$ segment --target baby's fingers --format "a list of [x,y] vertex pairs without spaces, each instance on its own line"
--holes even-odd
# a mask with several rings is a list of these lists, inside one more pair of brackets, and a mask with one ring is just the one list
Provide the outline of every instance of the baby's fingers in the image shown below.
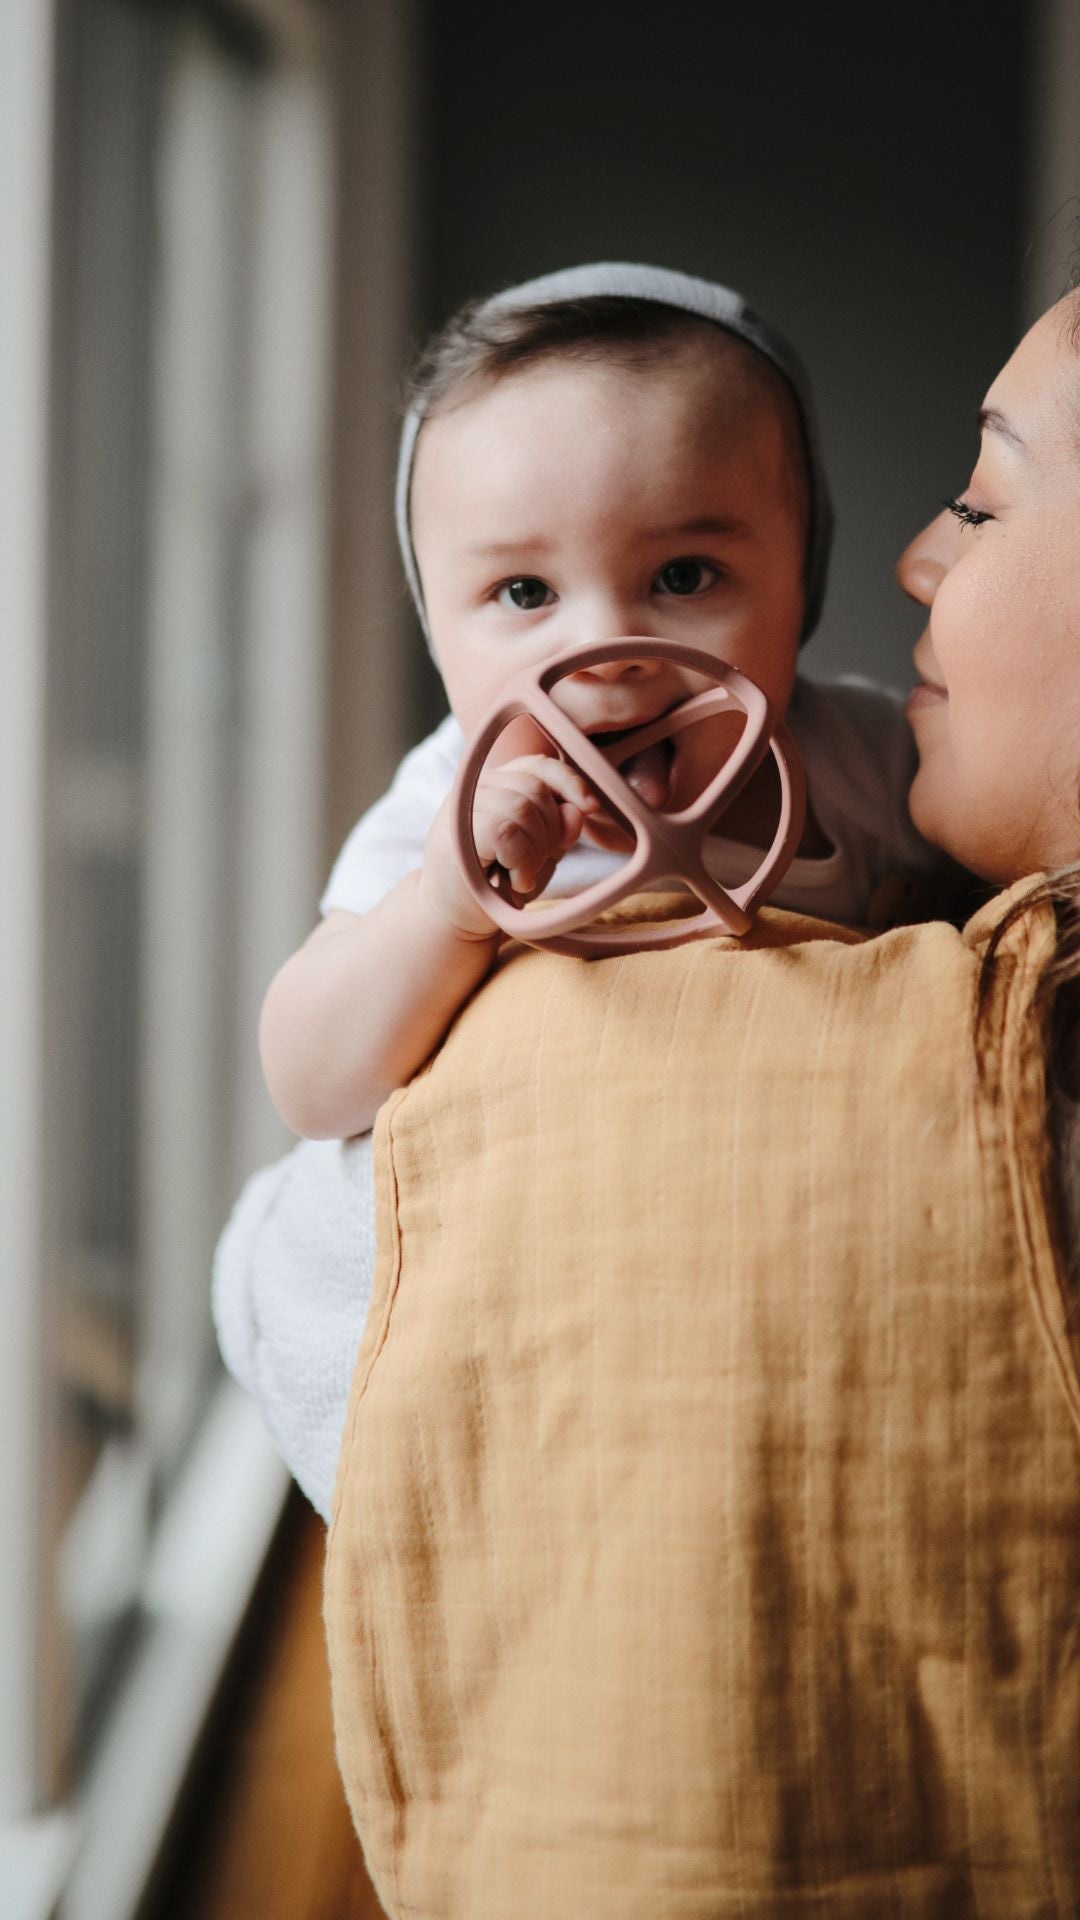
[[533,795],[515,789],[493,787],[478,792],[474,809],[473,830],[477,854],[483,864],[495,861],[509,872],[535,872],[545,860],[558,851],[562,836],[562,824],[554,797],[541,788]]
[[559,811],[562,828],[562,834],[559,851],[561,855],[567,853],[577,842],[581,835],[584,823],[584,815],[576,803],[567,803],[559,802]]
[[530,809],[519,819],[504,819],[496,824],[493,837],[495,859],[508,873],[516,892],[530,891],[540,870],[552,856],[552,835],[542,827]]
[[541,872],[547,876],[563,850],[567,832],[563,806],[551,791],[527,772],[520,771],[504,776],[501,772],[477,791],[473,820],[473,832],[477,854],[484,865],[496,862],[508,873],[515,893],[530,894],[539,888]]
[[532,776],[562,800],[576,806],[583,815],[599,811],[601,802],[581,774],[567,763],[553,756],[529,755],[507,762],[498,769],[499,774],[525,773]]

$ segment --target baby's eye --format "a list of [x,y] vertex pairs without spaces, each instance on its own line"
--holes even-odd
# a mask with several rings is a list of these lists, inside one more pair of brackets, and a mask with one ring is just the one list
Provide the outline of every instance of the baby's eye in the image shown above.
[[950,497],[942,502],[943,507],[958,519],[962,526],[976,527],[993,518],[989,512],[974,508],[962,499]]
[[658,575],[657,586],[663,593],[686,597],[703,592],[719,578],[719,569],[708,562],[688,558],[673,561],[667,564]]
[[525,575],[506,582],[498,589],[496,599],[501,606],[511,605],[522,610],[533,610],[549,603],[554,597],[549,587],[540,579]]

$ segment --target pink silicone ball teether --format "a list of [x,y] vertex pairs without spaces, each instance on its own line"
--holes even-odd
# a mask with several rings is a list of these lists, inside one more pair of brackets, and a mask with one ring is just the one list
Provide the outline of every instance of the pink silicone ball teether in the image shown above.
[[[496,926],[519,941],[583,958],[661,948],[722,933],[741,936],[749,930],[754,912],[780,882],[798,846],[805,820],[806,792],[802,766],[789,732],[756,683],[715,657],[675,642],[628,636],[566,651],[513,679],[467,746],[455,783],[451,824],[458,858],[471,893]],[[516,897],[502,868],[484,869],[476,850],[472,826],[475,790],[490,751],[510,721],[529,716],[546,735],[561,758],[578,770],[636,842],[623,865],[571,898],[530,906]],[[660,660],[713,683],[607,747],[591,739],[551,697],[551,689],[571,674],[619,660]],[[678,812],[650,807],[617,770],[635,754],[699,721],[723,712],[745,714],[745,725],[734,749],[702,792]],[[779,817],[773,841],[751,879],[728,890],[704,866],[704,840],[718,817],[737,797],[770,751],[777,764],[781,792]],[[672,883],[690,888],[704,909],[680,919],[629,926],[592,926],[597,916],[629,895]]]

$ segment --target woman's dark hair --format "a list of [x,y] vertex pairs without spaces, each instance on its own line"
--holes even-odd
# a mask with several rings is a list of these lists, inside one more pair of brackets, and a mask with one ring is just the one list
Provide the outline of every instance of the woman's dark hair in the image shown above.
[[1056,946],[1037,983],[1029,1015],[1045,1034],[1046,1070],[1039,1111],[1025,1114],[1034,1127],[1048,1126],[1051,1146],[1043,1168],[1043,1195],[1048,1217],[1054,1224],[1064,1295],[1065,1318],[1075,1334],[1080,1335],[1080,1244],[1077,1240],[1080,1212],[1072,1195],[1077,1174],[1070,1162],[1075,1156],[1077,1130],[1068,1120],[1069,1110],[1080,1098],[1080,861],[1052,873],[1014,904],[992,931],[980,968],[975,1015],[976,1062],[980,1078],[994,1095],[1001,1091],[991,1083],[990,1066],[994,1056],[989,1023],[992,994],[1006,934],[1021,920],[1039,909],[1051,908],[1056,922]]

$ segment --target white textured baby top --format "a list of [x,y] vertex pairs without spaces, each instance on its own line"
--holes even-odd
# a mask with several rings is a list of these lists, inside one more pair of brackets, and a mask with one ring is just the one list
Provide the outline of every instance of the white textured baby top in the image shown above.
[[[370,1302],[375,1257],[374,1196],[370,1136],[347,1142],[302,1142],[279,1163],[256,1174],[240,1196],[216,1254],[212,1304],[225,1363],[257,1401],[271,1435],[295,1477],[318,1511],[328,1518],[356,1349]],[[914,746],[898,696],[853,679],[828,686],[798,681],[787,718],[805,763],[815,814],[834,850],[824,859],[795,859],[774,899],[779,906],[840,922],[863,923],[874,888],[896,869],[948,872],[948,863],[913,830],[905,803],[915,768]],[[366,912],[421,861],[426,834],[451,785],[464,747],[461,730],[451,717],[405,759],[389,791],[365,816],[344,845],[323,898],[322,908]],[[576,890],[611,870],[618,857],[590,848],[575,848],[561,864],[551,891]],[[750,876],[761,855],[712,838],[719,875],[730,885]]]

